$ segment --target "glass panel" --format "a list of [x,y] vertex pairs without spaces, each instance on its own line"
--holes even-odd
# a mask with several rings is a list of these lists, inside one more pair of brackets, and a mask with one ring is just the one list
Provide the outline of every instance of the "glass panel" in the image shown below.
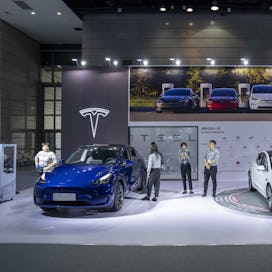
[[46,116],[45,114],[44,119],[44,129],[54,129],[54,116]]
[[57,159],[61,159],[61,150],[57,149],[55,152]]
[[27,129],[36,129],[36,116],[34,115],[28,115],[27,118]]
[[154,141],[157,143],[159,151],[162,155],[162,164],[161,179],[180,179],[180,168],[178,152],[180,149],[180,142],[186,142],[190,151],[190,157],[192,172],[192,178],[197,180],[198,176],[198,156],[197,158],[198,150],[198,134],[197,127],[130,127],[130,144],[135,147],[138,152],[144,157],[146,161],[148,157],[150,148],[150,143]]
[[12,115],[10,116],[11,122],[11,129],[25,129],[25,116],[23,115]]
[[17,144],[17,148],[19,149],[20,148],[24,148],[25,146],[25,133],[13,132],[11,135],[11,141],[13,144]]
[[60,115],[61,115],[61,110],[62,102],[60,101],[56,101],[56,102],[55,106],[56,104],[55,114]]
[[60,71],[55,71],[54,74],[54,82],[57,83],[61,83],[62,81],[62,72]]
[[26,135],[26,139],[25,144],[26,150],[29,150],[35,148],[35,133],[33,132],[27,132]]
[[41,79],[42,83],[47,83],[52,82],[52,68],[51,66],[49,67],[42,67],[41,72]]
[[51,131],[49,132],[45,132],[45,141],[49,143],[49,147],[51,151],[54,151],[55,147],[55,133]]
[[59,132],[55,134],[55,142],[56,140],[55,144],[57,149],[60,149],[61,147],[61,133]]
[[4,153],[4,168],[3,168],[5,173],[14,173],[14,162],[15,148],[10,146],[5,146],[3,151]]
[[54,102],[52,101],[44,101],[44,112],[45,116],[47,114],[52,114],[53,116],[54,112]]
[[56,122],[55,129],[56,129],[60,130],[61,128],[61,116],[56,116]]
[[62,100],[62,88],[60,87],[56,87],[56,100]]
[[54,97],[54,87],[44,87],[44,100],[52,100],[56,99]]

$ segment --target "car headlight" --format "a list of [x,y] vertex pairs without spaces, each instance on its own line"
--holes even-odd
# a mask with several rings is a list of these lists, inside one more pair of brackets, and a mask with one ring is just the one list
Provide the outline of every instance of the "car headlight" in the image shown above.
[[164,102],[161,100],[157,100],[156,103],[158,104],[162,104]]
[[107,184],[110,180],[112,176],[113,175],[109,173],[105,175],[99,179],[92,183],[96,185]]
[[209,99],[207,99],[207,103],[209,104],[213,103],[213,101]]
[[256,97],[252,96],[251,99],[252,100],[258,100]]
[[46,178],[45,177],[46,173],[43,173],[40,177],[40,182],[42,183],[46,183]]

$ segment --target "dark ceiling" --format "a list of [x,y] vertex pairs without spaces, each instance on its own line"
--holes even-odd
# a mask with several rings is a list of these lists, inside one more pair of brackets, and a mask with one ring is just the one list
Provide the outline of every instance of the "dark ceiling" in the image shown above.
[[[194,12],[211,12],[210,7],[213,1],[211,0],[163,0],[164,1],[158,0],[63,0],[81,19],[84,14],[95,13],[116,13],[119,6],[119,13],[133,13],[160,12],[159,8],[162,4],[167,8],[167,12],[177,13],[180,12],[186,12],[185,7],[186,6],[190,5],[194,8]],[[231,8],[231,12],[272,12],[272,0],[265,0],[261,1],[257,0],[242,0],[238,1],[232,0],[223,0],[221,1],[216,1],[220,8],[218,12],[225,13],[227,10],[227,8]]]

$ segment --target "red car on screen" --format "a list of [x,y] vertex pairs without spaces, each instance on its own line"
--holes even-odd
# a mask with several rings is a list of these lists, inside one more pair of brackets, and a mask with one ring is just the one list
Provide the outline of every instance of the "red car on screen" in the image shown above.
[[235,89],[233,88],[215,88],[217,89],[213,89],[209,97],[206,101],[206,106],[208,111],[219,110],[235,110],[237,111],[239,107],[239,103],[237,94]]

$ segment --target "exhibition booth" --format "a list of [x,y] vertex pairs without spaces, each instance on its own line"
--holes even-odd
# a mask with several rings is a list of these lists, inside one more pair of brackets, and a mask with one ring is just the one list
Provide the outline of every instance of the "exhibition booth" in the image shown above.
[[[127,144],[133,146],[145,160],[148,156],[151,142],[155,141],[163,155],[163,167],[161,173],[161,189],[158,203],[141,201],[142,195],[131,191],[125,198],[124,205],[120,211],[113,213],[101,211],[81,209],[61,209],[57,211],[43,211],[33,204],[33,189],[24,190],[12,200],[0,204],[0,215],[4,220],[0,227],[2,244],[23,243],[29,244],[30,252],[35,249],[35,243],[46,244],[75,245],[97,245],[97,252],[107,252],[110,246],[134,246],[131,252],[130,258],[144,250],[139,246],[154,247],[160,252],[160,246],[165,246],[171,251],[171,246],[188,247],[184,256],[197,253],[196,248],[192,250],[187,246],[197,246],[201,252],[210,250],[209,245],[222,246],[221,252],[227,253],[229,248],[225,246],[239,245],[240,250],[248,245],[267,245],[272,243],[272,228],[271,213],[268,209],[264,198],[257,192],[248,192],[248,172],[252,162],[261,151],[272,149],[272,144],[269,136],[272,132],[270,112],[251,112],[249,106],[250,88],[258,83],[267,84],[272,81],[272,67],[222,67],[182,66],[178,67],[168,66],[153,67],[131,66],[128,70],[113,67],[92,69],[64,69],[62,88],[62,151],[64,160],[80,145],[99,144]],[[188,112],[166,112],[158,113],[154,110],[156,101],[172,88],[191,88],[199,96],[199,108]],[[220,154],[220,161],[218,167],[218,195],[212,199],[210,183],[207,198],[202,198],[204,169],[203,158],[211,139],[215,140]],[[206,102],[213,88],[235,88],[239,99],[239,110],[234,112],[206,112]],[[182,187],[178,154],[181,142],[186,142],[191,152],[192,175],[194,191],[193,195],[181,195]],[[198,116],[204,116],[204,121],[198,120]],[[200,257],[202,264],[206,261],[204,257]],[[239,255],[242,261],[248,257]],[[15,169],[14,165],[7,170],[14,174],[10,169]],[[218,259],[223,263],[223,255]],[[254,253],[260,249],[256,246]],[[232,254],[237,253],[233,247]],[[107,257],[112,261],[113,257]]]

